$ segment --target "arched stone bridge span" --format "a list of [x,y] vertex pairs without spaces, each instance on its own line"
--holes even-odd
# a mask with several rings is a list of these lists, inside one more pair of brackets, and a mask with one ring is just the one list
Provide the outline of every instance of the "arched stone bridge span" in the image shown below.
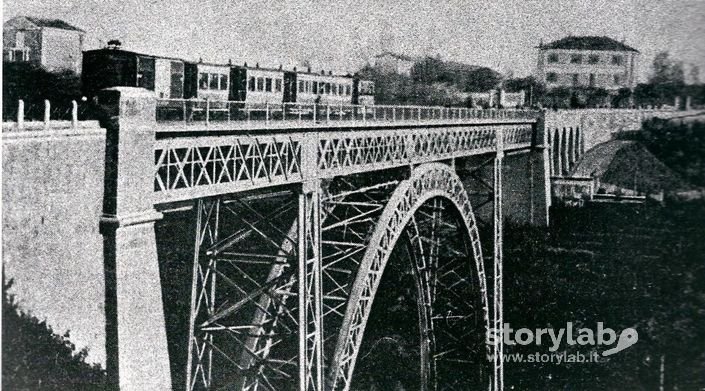
[[[141,90],[118,88],[104,91],[99,99],[107,113],[105,201],[101,222],[105,245],[107,365],[111,381],[124,390],[141,389],[349,390],[365,378],[356,375],[356,364],[371,352],[365,335],[378,335],[367,327],[375,316],[375,301],[385,281],[409,281],[409,295],[416,304],[415,326],[417,379],[413,383],[422,390],[502,388],[502,363],[488,361],[488,354],[501,354],[502,346],[486,346],[485,338],[489,328],[502,324],[502,217],[546,225],[548,164],[543,146],[543,123],[538,113],[496,112],[483,118],[460,118],[403,124],[372,123],[354,126],[316,126],[250,130],[225,126],[182,129],[155,122],[155,98]],[[154,222],[186,209],[187,220],[173,224],[193,226],[188,257],[192,269],[183,334],[174,334],[165,320],[165,310],[178,298],[165,296],[159,257],[168,238],[155,234]],[[483,225],[493,234],[481,239],[492,243],[487,271],[478,227]]]

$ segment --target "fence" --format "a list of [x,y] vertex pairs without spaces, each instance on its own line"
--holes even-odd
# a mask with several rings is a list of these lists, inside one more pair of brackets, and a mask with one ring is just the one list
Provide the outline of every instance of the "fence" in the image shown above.
[[47,128],[52,127],[79,127],[79,120],[85,120],[96,119],[95,112],[93,105],[88,103],[80,105],[76,100],[71,101],[70,104],[62,104],[54,105],[48,100],[44,100],[43,103],[32,103],[26,104],[24,100],[19,100],[16,106],[3,106],[3,130],[14,129],[18,129],[43,127]]

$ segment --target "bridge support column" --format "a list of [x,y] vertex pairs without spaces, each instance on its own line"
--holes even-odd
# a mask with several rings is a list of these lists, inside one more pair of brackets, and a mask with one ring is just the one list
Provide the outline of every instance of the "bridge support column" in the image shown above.
[[99,101],[107,116],[103,125],[107,130],[103,214],[100,221],[104,244],[104,267],[106,279],[105,291],[107,372],[111,388],[122,390],[171,390],[170,371],[154,224],[162,216],[153,208],[152,197],[154,186],[155,96],[146,90],[134,88],[112,88],[100,92]]
[[323,346],[322,297],[321,222],[321,207],[320,203],[321,185],[320,180],[312,180],[303,183],[298,199],[298,288],[299,312],[298,316],[299,326],[299,391],[313,391],[323,391]]
[[[493,242],[494,246],[493,257],[494,272],[493,317],[493,326],[495,330],[503,330],[503,284],[502,280],[503,270],[502,264],[503,260],[503,207],[502,186],[504,150],[503,133],[501,129],[497,129],[497,149],[494,161],[494,179],[493,184],[494,188],[493,211]],[[499,391],[503,390],[503,342],[495,343],[494,360],[494,391]]]

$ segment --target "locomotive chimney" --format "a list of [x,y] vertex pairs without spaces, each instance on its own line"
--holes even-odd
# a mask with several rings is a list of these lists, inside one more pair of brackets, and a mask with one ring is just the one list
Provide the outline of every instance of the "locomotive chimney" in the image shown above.
[[244,67],[247,68],[248,67],[247,62],[244,62]]
[[256,68],[259,68],[260,66],[258,62],[256,64]]
[[297,67],[295,65],[293,68],[294,73],[295,72],[297,71]]
[[309,74],[310,72],[311,74],[311,67],[309,66],[307,70]]

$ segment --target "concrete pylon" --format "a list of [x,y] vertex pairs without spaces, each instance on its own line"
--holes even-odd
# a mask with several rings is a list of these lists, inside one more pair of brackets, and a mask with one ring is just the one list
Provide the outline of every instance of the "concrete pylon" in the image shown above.
[[154,223],[163,216],[155,210],[151,202],[154,184],[154,157],[156,97],[154,93],[140,88],[118,87],[100,91],[98,101],[104,113],[103,125],[106,129],[106,155],[103,212],[100,223],[104,244],[106,335],[106,364],[110,389],[129,390],[171,390],[171,379]]

